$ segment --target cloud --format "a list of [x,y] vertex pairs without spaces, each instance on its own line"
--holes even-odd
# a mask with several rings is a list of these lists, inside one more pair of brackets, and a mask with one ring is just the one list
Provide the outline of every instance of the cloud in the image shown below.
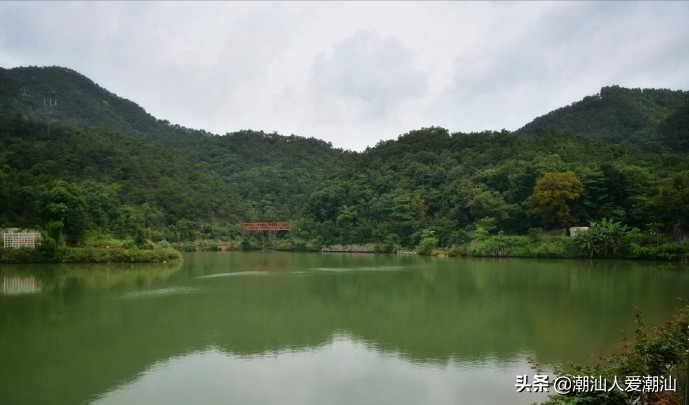
[[[657,87],[688,88],[687,74],[680,73],[679,66],[689,66],[689,29],[683,21],[689,16],[687,5],[658,8],[651,3],[604,2],[600,3],[578,2],[559,4],[537,2],[529,4],[500,4],[494,13],[495,21],[502,21],[505,25],[491,27],[493,36],[489,42],[481,42],[461,53],[454,61],[454,75],[452,80],[428,106],[428,112],[445,125],[464,131],[507,128],[514,131],[536,117],[597,92],[602,86],[616,84],[632,87]],[[513,13],[514,19],[499,18],[503,13]],[[658,73],[671,70],[675,71],[664,77],[658,77]]]
[[396,111],[405,101],[422,96],[427,88],[427,76],[415,66],[413,55],[401,40],[393,38],[384,39],[372,31],[356,33],[348,39],[334,44],[331,50],[318,54],[313,61],[310,76],[310,81],[318,114],[324,119],[360,119],[377,121]]

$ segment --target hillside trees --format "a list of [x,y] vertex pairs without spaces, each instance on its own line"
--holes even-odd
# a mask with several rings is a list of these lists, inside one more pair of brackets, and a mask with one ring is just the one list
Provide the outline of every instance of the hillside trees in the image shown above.
[[676,175],[674,178],[666,180],[660,187],[658,193],[654,196],[652,200],[657,216],[666,226],[666,230],[675,235],[676,241],[682,241],[686,236],[686,232],[689,226],[689,173],[685,172]]
[[[689,92],[680,90],[675,91],[666,89],[630,89],[617,86],[602,87],[599,94],[587,97],[535,119],[516,132],[526,135],[534,134],[540,129],[553,129],[559,131],[571,131],[595,139],[604,140],[608,142],[630,144],[645,150],[672,150],[681,144],[673,142],[682,132],[680,122],[686,122],[686,114],[684,120],[678,116],[666,125],[668,131],[662,130],[656,134],[656,128],[666,119],[689,101]],[[682,143],[680,147],[686,147],[687,143]]]
[[245,205],[233,190],[215,174],[207,170],[199,163],[192,163],[177,151],[137,137],[116,133],[100,128],[79,129],[57,123],[49,124],[23,120],[0,120],[0,204],[2,208],[0,220],[6,226],[34,226],[50,221],[63,220],[68,243],[79,243],[89,229],[122,234],[119,230],[134,228],[120,225],[123,205],[142,212],[143,218],[147,218],[143,226],[161,230],[168,224],[173,224],[183,217],[202,222],[229,221],[234,222],[244,216]]
[[[121,238],[137,236],[177,241],[240,232],[236,224],[241,221],[293,220],[299,222],[298,238],[327,243],[383,243],[387,246],[416,246],[432,232],[436,246],[445,247],[466,242],[480,233],[525,234],[534,227],[558,228],[571,223],[581,224],[606,218],[644,230],[650,228],[681,241],[688,225],[686,187],[689,162],[685,148],[689,91],[610,88],[542,117],[515,133],[503,130],[455,134],[438,127],[416,129],[358,153],[339,150],[322,140],[246,130],[218,136],[157,120],[133,103],[111,94],[77,72],[61,68],[0,69],[0,226],[36,226],[63,221],[68,243],[78,243],[84,232],[106,232]],[[60,106],[51,109],[36,101],[59,93]],[[23,95],[19,88],[27,88],[32,97]]]
[[[689,161],[676,156],[636,151],[630,147],[589,140],[567,132],[541,131],[533,137],[522,138],[506,132],[445,135],[435,127],[400,136],[397,140],[382,142],[360,154],[347,155],[339,166],[316,186],[304,211],[313,232],[323,236],[326,243],[379,243],[392,237],[402,246],[418,246],[424,231],[433,231],[439,247],[464,243],[480,228],[485,232],[494,233],[502,230],[509,234],[526,234],[530,228],[554,228],[597,221],[603,217],[643,229],[649,223],[670,220],[658,218],[660,200],[655,189],[659,181],[687,168]],[[425,135],[432,139],[428,148],[419,148]]]
[[78,245],[82,243],[86,235],[87,225],[86,204],[80,189],[77,185],[62,181],[56,181],[51,187],[39,195],[39,205],[44,222],[60,222],[64,224],[64,232],[69,244]]
[[684,105],[668,116],[664,121],[660,123],[657,129],[658,142],[660,142],[667,151],[676,151],[689,152],[689,100]]

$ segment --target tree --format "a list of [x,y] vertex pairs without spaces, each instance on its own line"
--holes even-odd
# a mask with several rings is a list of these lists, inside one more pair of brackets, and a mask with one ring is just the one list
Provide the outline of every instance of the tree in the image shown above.
[[63,181],[58,181],[54,183],[53,187],[41,196],[44,218],[48,221],[61,221],[64,225],[64,232],[70,245],[77,245],[84,241],[87,225],[87,219],[84,199],[80,189],[76,184],[70,183]]
[[670,231],[674,234],[677,241],[680,242],[684,239],[685,231],[689,222],[689,175],[682,173],[677,175],[672,179],[665,182],[660,188],[658,194],[653,197],[653,203],[658,217],[662,219]]
[[43,226],[42,237],[43,239],[39,248],[47,259],[52,260],[56,259],[62,233],[63,229],[63,225],[62,221],[52,221]]
[[536,206],[530,211],[533,214],[541,217],[546,226],[551,227],[564,226],[570,219],[570,209],[567,203],[571,200],[576,200],[582,193],[584,189],[582,184],[571,170],[563,173],[546,173],[542,179],[535,185],[533,194],[527,200]]

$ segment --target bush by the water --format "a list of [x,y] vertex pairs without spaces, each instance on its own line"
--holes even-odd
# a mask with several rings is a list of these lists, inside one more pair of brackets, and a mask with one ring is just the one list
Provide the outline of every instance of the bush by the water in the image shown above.
[[181,260],[182,256],[178,251],[172,248],[159,248],[146,250],[121,248],[77,247],[79,248],[64,248],[48,253],[42,249],[20,248],[0,249],[0,263],[45,263],[51,262],[68,263],[158,263]]
[[561,258],[576,257],[577,253],[572,238],[566,236],[538,235],[537,239],[533,235],[527,236],[510,236],[499,233],[498,235],[486,236],[474,241],[466,247],[467,255],[482,257],[524,257],[547,258]]
[[[689,305],[678,311],[676,315],[663,326],[647,330],[639,313],[636,314],[637,320],[636,341],[632,344],[624,340],[624,352],[601,359],[600,363],[594,366],[574,365],[566,372],[558,372],[572,380],[577,376],[601,376],[607,380],[607,386],[612,387],[615,376],[622,389],[598,390],[582,390],[565,395],[552,396],[544,405],[569,405],[576,404],[609,405],[643,404],[648,405],[682,405],[686,396],[688,367],[687,350],[689,350]],[[640,376],[642,383],[645,376],[662,377],[676,381],[675,390],[665,390],[661,392],[653,392],[652,387],[647,387],[646,393],[640,386],[640,390],[626,390],[625,383],[627,376]]]

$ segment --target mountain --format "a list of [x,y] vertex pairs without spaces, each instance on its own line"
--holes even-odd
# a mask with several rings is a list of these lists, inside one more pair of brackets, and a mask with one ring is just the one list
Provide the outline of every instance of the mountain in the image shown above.
[[[326,243],[384,243],[388,251],[396,245],[415,246],[423,239],[436,239],[443,247],[465,243],[471,234],[503,231],[514,234],[610,218],[641,229],[651,227],[681,236],[689,222],[687,209],[689,92],[605,87],[600,93],[538,118],[517,132],[452,133],[440,127],[423,128],[380,143],[359,153],[343,151],[322,140],[248,130],[218,136],[157,120],[136,104],[111,93],[69,68],[31,68],[0,69],[0,227],[39,226],[62,219],[69,243],[78,244],[91,234],[112,235],[122,238],[179,241],[211,239],[236,240],[241,231],[236,222],[249,221],[296,220],[297,226],[289,233],[294,247]],[[580,185],[558,219],[534,214],[533,190],[548,174],[565,174],[555,186]]]
[[[676,134],[667,132],[672,125],[664,125],[663,122],[689,102],[689,91],[660,89],[629,89],[616,86],[602,87],[599,94],[590,96],[537,118],[515,132],[519,135],[529,135],[543,129],[552,129],[560,131],[570,131],[590,138],[602,140],[611,143],[624,143],[650,150],[676,150]],[[661,136],[657,131],[662,125],[666,130]]]
[[687,102],[682,106],[676,110],[658,125],[656,133],[659,141],[673,150],[685,151],[689,151],[689,102]]
[[78,126],[105,126],[113,130],[124,133],[137,132],[152,132],[155,128],[158,121],[141,107],[102,88],[86,77],[70,69],[59,67],[26,67],[27,68],[0,69],[0,106],[3,111],[20,112],[32,120],[59,121]]
[[194,130],[171,124],[166,121],[156,119],[136,103],[120,97],[99,86],[90,79],[71,69],[53,66],[54,67],[20,67],[9,69],[0,69],[0,115],[8,117],[20,115],[31,121],[61,122],[77,127],[104,127],[115,132],[140,135],[167,145],[180,146],[195,144],[199,140],[212,134],[205,131]]
[[[75,202],[80,217],[89,218],[84,226],[125,235],[142,228],[158,230],[157,237],[170,240],[189,239],[194,235],[219,236],[212,231],[213,224],[222,226],[226,236],[233,231],[232,224],[249,220],[289,220],[297,218],[315,185],[346,153],[321,140],[246,130],[219,136],[158,120],[136,104],[109,92],[75,71],[60,67],[0,69],[0,225],[34,225],[59,217],[59,212],[52,212],[44,205],[50,200],[55,209]],[[84,212],[79,206],[87,207],[90,212]],[[70,201],[62,201],[69,195],[73,196]]]
[[253,208],[246,219],[255,220],[277,220],[295,218],[300,215],[302,210],[315,186],[325,175],[338,167],[344,157],[351,153],[333,148],[331,144],[318,139],[295,136],[283,136],[276,133],[269,134],[262,131],[243,130],[222,136],[209,137],[194,147],[186,150],[186,154],[192,161],[203,163],[209,170],[218,175]]

